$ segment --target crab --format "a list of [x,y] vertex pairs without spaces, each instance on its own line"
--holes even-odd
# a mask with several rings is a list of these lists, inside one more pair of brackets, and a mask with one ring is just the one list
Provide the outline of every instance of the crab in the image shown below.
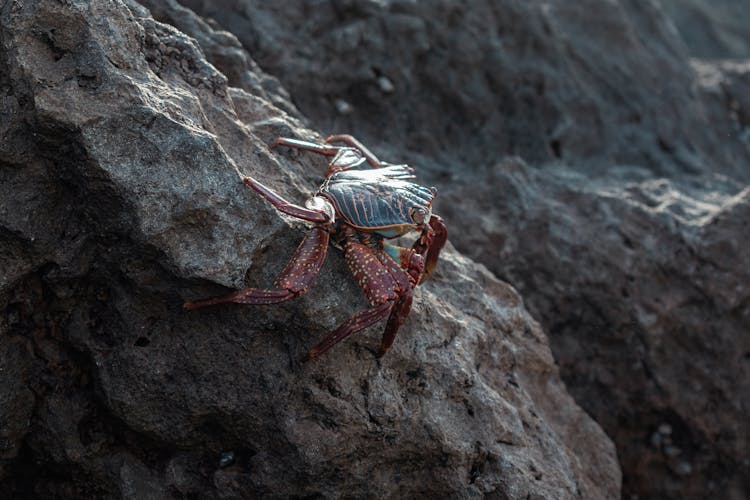
[[[310,360],[321,355],[345,338],[388,317],[377,357],[382,356],[392,345],[399,329],[410,311],[415,287],[425,281],[435,270],[439,254],[447,239],[447,228],[441,217],[432,213],[432,205],[437,189],[424,187],[413,182],[413,169],[407,165],[382,162],[371,151],[350,135],[333,135],[322,144],[289,138],[278,138],[273,145],[302,149],[331,157],[325,180],[313,197],[302,206],[289,202],[254,178],[244,177],[243,182],[263,197],[282,213],[313,223],[289,262],[274,282],[275,289],[245,288],[224,296],[185,302],[184,308],[190,310],[225,303],[260,305],[276,304],[301,296],[310,290],[326,257],[329,242],[343,251],[347,265],[368,300],[370,307],[353,315],[309,351],[303,360]],[[386,241],[416,231],[418,235],[411,248],[394,245]]]

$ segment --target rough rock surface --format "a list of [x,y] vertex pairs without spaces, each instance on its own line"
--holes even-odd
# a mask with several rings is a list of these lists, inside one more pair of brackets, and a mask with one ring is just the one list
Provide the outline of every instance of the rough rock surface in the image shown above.
[[0,4],[0,300],[0,496],[24,498],[217,498],[370,496],[374,497],[617,498],[621,478],[612,443],[565,391],[543,333],[512,288],[449,247],[434,279],[419,290],[414,309],[390,353],[379,361],[373,355],[377,331],[354,337],[317,362],[300,365],[297,360],[316,339],[366,304],[333,250],[314,291],[295,302],[268,308],[230,306],[185,313],[181,301],[223,292],[223,286],[270,283],[299,239],[301,224],[284,218],[242,186],[240,173],[255,175],[291,198],[302,199],[320,178],[322,160],[292,152],[270,151],[266,145],[277,134],[312,137],[277,81],[261,72],[235,39],[170,2],[148,4],[166,24],[155,21],[141,4],[115,1],[74,2],[10,1]]
[[185,4],[235,33],[264,70],[278,77],[290,92],[301,111],[323,130],[351,130],[396,152],[422,153],[448,172],[472,175],[492,166],[500,156],[519,155],[532,164],[560,159],[576,168],[599,172],[618,164],[643,165],[659,176],[701,172],[708,162],[714,171],[750,179],[750,173],[736,159],[748,159],[745,146],[725,139],[736,132],[730,120],[707,121],[712,108],[699,98],[684,44],[657,3],[628,0],[537,1],[479,0],[468,6],[449,0],[426,3],[403,0],[354,2],[350,0],[318,2],[235,0],[184,0]]
[[695,57],[707,59],[744,59],[750,57],[750,5],[744,2],[733,0],[659,0],[666,13],[674,23],[691,54]]
[[730,1],[478,1],[468,6],[454,2],[371,1],[279,2],[185,0],[186,4],[234,32],[263,69],[279,78],[316,130],[353,130],[392,155],[427,167],[426,173],[442,194],[438,206],[456,228],[451,237],[458,248],[517,286],[550,335],[563,376],[574,395],[615,440],[624,470],[624,497],[657,498],[750,497],[748,449],[749,302],[747,288],[747,188],[750,180],[750,70],[746,61],[718,62],[713,59],[746,57],[747,8]]
[[[750,242],[747,228],[750,205],[750,187],[734,197],[716,195],[732,188],[716,184],[714,192],[679,187],[666,179],[621,184],[611,178],[597,180],[568,173],[534,170],[517,158],[499,163],[485,183],[504,194],[502,203],[488,192],[477,195],[473,185],[463,185],[446,197],[446,207],[463,200],[462,208],[494,223],[474,226],[466,233],[465,250],[481,261],[493,261],[492,269],[529,294],[528,304],[549,330],[555,356],[576,400],[581,402],[618,444],[618,457],[627,476],[626,492],[649,497],[681,498],[733,492],[732,499],[746,496],[750,466],[745,457],[750,435],[745,415],[750,404],[749,364],[750,346],[750,279],[746,247]],[[446,216],[458,216],[458,210],[448,209]],[[649,484],[644,478],[659,478]]]

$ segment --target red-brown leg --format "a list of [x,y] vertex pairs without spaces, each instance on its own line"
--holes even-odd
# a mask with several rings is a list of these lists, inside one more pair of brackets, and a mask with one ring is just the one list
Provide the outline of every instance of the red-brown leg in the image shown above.
[[318,210],[312,210],[289,202],[267,187],[251,177],[244,177],[243,182],[270,202],[275,208],[283,213],[308,221],[322,223],[328,223],[333,221],[333,215],[335,212],[332,206],[327,201],[322,201],[329,206],[321,205],[325,208]]
[[413,289],[410,289],[401,296],[399,298],[393,306],[382,337],[380,349],[378,357],[383,356],[391,346],[402,323],[404,322],[410,311],[413,297]]
[[351,317],[330,334],[312,348],[302,360],[307,361],[315,358],[321,355],[350,335],[370,326],[385,317],[388,313],[393,305],[393,301],[389,301],[358,313]]
[[343,339],[369,326],[386,317],[393,306],[398,300],[400,291],[410,286],[409,279],[398,265],[385,254],[363,244],[349,240],[344,245],[345,259],[357,283],[365,294],[372,307],[353,316],[311,349],[305,360],[313,359],[331,348]]
[[280,137],[276,141],[272,146],[281,145],[309,151],[328,156],[335,156],[330,162],[327,173],[329,176],[334,172],[358,167],[363,163],[370,160],[358,148],[333,146],[326,144],[322,145],[306,141]]
[[196,301],[189,301],[184,303],[183,307],[188,310],[224,303],[238,303],[256,305],[263,305],[279,303],[301,295],[307,292],[312,285],[326,257],[329,237],[329,233],[323,228],[317,227],[308,232],[285,268],[278,277],[274,284],[279,289],[269,290],[250,288],[239,290],[228,295]]
[[272,147],[280,145],[309,151],[328,156],[335,156],[342,147],[332,146],[327,144],[323,145],[311,142],[291,138],[279,137],[272,145]]
[[383,166],[380,161],[371,151],[355,138],[347,134],[340,134],[338,135],[332,135],[326,138],[325,142],[328,144],[334,142],[341,142],[359,150],[373,168],[379,168]]
[[420,282],[421,283],[428,279],[435,269],[438,261],[440,251],[446,243],[448,234],[446,226],[442,218],[436,215],[432,215],[428,224],[420,236],[415,242],[412,248],[418,253],[425,256],[424,269]]
[[400,293],[391,310],[382,338],[378,357],[383,356],[394,342],[397,333],[410,311],[413,298],[413,289],[420,280],[424,270],[424,257],[413,249],[394,246],[388,254],[392,253],[394,249],[398,251],[400,267],[395,265],[394,261],[385,253],[379,253],[378,258],[385,265],[389,267],[391,274],[399,280]]

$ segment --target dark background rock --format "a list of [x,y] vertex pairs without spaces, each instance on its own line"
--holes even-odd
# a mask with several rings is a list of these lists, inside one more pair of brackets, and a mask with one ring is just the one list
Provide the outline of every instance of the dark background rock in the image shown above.
[[750,330],[747,267],[742,248],[747,245],[746,188],[750,180],[750,109],[747,8],[742,2],[676,1],[554,2],[478,1],[465,5],[452,2],[278,2],[185,0],[185,4],[235,33],[263,69],[279,78],[312,126],[323,131],[355,130],[378,150],[419,165],[441,192],[439,207],[455,228],[450,237],[458,248],[517,286],[550,335],[563,376],[574,395],[615,440],[624,473],[624,496],[645,498],[750,497],[748,449],[748,334]]
[[750,41],[748,34],[750,23],[750,5],[745,2],[732,0],[716,0],[709,2],[701,0],[659,0],[665,11],[675,24],[681,37],[685,42],[690,52],[694,57],[712,59],[745,59],[750,57]]
[[[354,130],[384,150],[420,152],[441,168],[460,175],[483,171],[503,155],[518,155],[533,163],[562,159],[572,168],[601,173],[619,164],[643,165],[656,175],[681,175],[701,172],[708,163],[713,170],[747,179],[750,175],[738,160],[748,160],[747,146],[725,139],[736,132],[730,119],[709,122],[705,116],[714,110],[699,97],[685,46],[656,2],[607,2],[475,1],[465,6],[451,1],[423,3],[407,1],[367,2],[338,1],[280,2],[187,0],[183,2],[236,34],[264,70],[278,77],[289,90],[300,110],[322,130]],[[349,102],[352,111],[341,113],[335,102]],[[381,85],[384,77],[393,87]]]
[[[365,304],[337,251],[332,251],[315,288],[308,296],[278,307],[219,307],[186,314],[181,301],[220,293],[228,287],[270,284],[301,237],[303,224],[284,218],[241,184],[240,173],[254,175],[291,198],[302,200],[320,182],[324,161],[291,151],[269,150],[266,143],[279,134],[316,138],[278,81],[264,73],[233,36],[171,2],[149,3],[160,23],[141,4],[105,0],[81,3],[38,0],[3,3],[0,8],[0,235],[0,303],[3,314],[0,320],[0,496],[12,498],[138,498],[374,497],[617,498],[620,491],[620,471],[612,443],[597,424],[573,401],[561,380],[543,332],[512,287],[448,246],[435,277],[418,291],[412,313],[387,357],[375,359],[378,330],[353,337],[316,362],[301,365],[298,360],[312,344]],[[230,451],[235,462],[221,463]]]

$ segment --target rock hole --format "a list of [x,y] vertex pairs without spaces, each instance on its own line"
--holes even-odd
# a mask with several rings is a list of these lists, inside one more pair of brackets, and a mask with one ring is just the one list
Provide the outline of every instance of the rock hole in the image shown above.
[[472,484],[478,479],[481,473],[481,464],[475,462],[472,466],[470,470],[470,474],[469,483]]
[[150,340],[148,338],[144,337],[139,337],[134,344],[135,346],[140,347],[145,347],[149,345],[150,344]]
[[559,159],[562,157],[561,147],[561,143],[559,139],[555,139],[551,141],[549,145],[555,157]]
[[475,414],[473,407],[469,401],[465,399],[464,398],[463,403],[464,405],[468,415],[474,418]]
[[674,152],[674,147],[666,141],[663,137],[659,137],[658,140],[658,145],[661,150],[666,153],[670,153],[670,154]]

